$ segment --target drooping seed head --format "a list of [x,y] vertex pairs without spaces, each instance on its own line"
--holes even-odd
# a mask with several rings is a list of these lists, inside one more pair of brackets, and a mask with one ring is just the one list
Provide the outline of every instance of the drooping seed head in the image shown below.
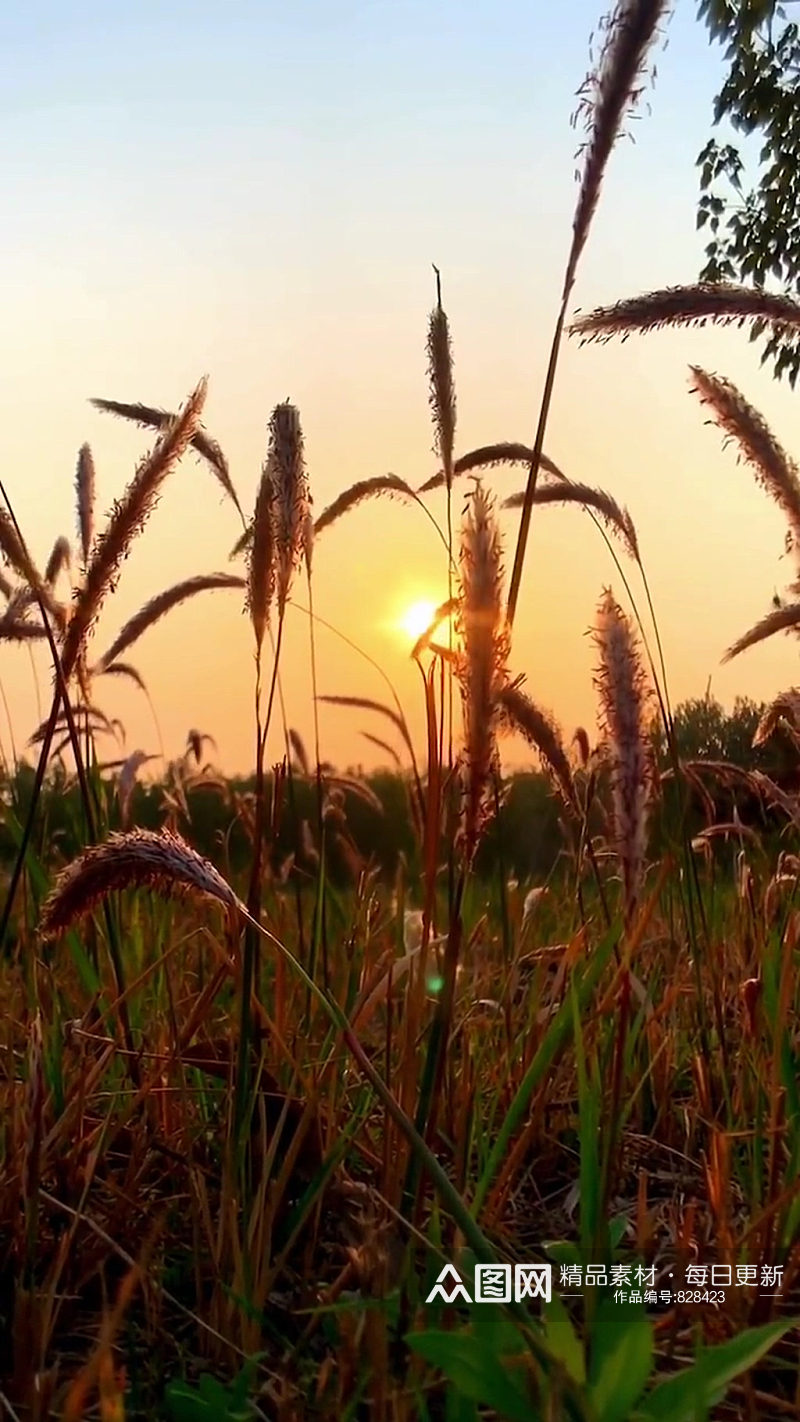
[[737,640],[725,653],[722,660],[726,664],[747,649],[780,632],[796,632],[800,624],[800,601],[778,607],[765,616]]
[[65,677],[69,680],[79,663],[84,662],[88,637],[105,599],[115,587],[121,565],[128,555],[132,543],[141,531],[155,506],[163,483],[190,443],[199,422],[207,392],[207,380],[203,377],[173,422],[163,429],[150,454],[141,461],[123,497],[115,502],[105,528],[95,541],[87,565],[83,586],[77,591],[63,644],[62,663]]
[[501,688],[499,695],[500,717],[507,728],[523,735],[530,746],[534,748],[542,760],[555,786],[565,805],[573,814],[577,814],[578,804],[572,773],[559,726],[552,716],[540,707],[515,683]]
[[796,745],[800,734],[800,689],[793,687],[779,695],[768,705],[761,717],[753,737],[752,744],[756,748],[766,743],[778,727],[784,725],[789,731]]
[[735,324],[740,327],[751,321],[769,329],[774,335],[781,337],[800,328],[800,303],[788,295],[729,283],[706,282],[656,290],[578,315],[569,328],[569,334],[582,336],[582,341],[606,342],[616,336],[626,337],[635,332],[644,333],[668,327],[702,326],[707,322],[721,326]]
[[42,908],[39,931],[43,940],[59,936],[86,915],[112,892],[146,886],[165,897],[190,897],[201,900],[214,899],[230,910],[246,912],[238,897],[212,864],[196,852],[179,836],[167,831],[155,832],[138,829],[125,834],[111,834],[106,841],[85,851],[63,871]]
[[106,671],[122,652],[128,649],[155,623],[173,609],[201,592],[227,588],[241,589],[244,585],[243,579],[233,575],[221,574],[197,575],[172,586],[148,601],[123,627],[115,640],[97,664],[97,670]]
[[783,512],[788,522],[789,548],[800,562],[800,474],[796,465],[777,440],[761,414],[751,406],[733,383],[692,365],[693,391],[710,410],[713,420],[728,438],[738,445],[740,455],[752,468],[758,481]]

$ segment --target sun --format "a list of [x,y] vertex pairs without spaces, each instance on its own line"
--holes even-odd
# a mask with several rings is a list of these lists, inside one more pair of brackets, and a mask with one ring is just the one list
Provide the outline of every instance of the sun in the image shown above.
[[411,604],[400,617],[398,625],[414,642],[426,632],[435,618],[437,606],[433,601],[420,600]]

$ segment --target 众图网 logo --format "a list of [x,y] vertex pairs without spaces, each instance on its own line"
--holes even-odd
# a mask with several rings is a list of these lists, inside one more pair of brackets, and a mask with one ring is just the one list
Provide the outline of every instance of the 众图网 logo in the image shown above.
[[469,1292],[459,1271],[453,1264],[447,1264],[441,1271],[426,1300],[428,1304],[438,1300],[447,1304],[459,1301],[470,1303],[507,1303],[538,1299],[550,1302],[552,1290],[552,1266],[548,1264],[484,1264],[475,1265],[473,1293]]

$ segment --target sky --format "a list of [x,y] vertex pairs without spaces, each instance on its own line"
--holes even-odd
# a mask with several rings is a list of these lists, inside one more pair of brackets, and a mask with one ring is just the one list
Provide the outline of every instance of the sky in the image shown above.
[[[424,347],[437,263],[453,337],[458,404],[457,453],[497,439],[532,442],[576,203],[576,132],[570,123],[603,1],[315,0],[276,3],[141,0],[131,7],[63,0],[16,6],[0,3],[4,198],[0,437],[2,478],[31,549],[43,564],[57,535],[75,536],[74,471],[78,447],[88,439],[96,460],[101,523],[152,440],[92,408],[92,396],[177,408],[203,373],[210,378],[204,424],[225,450],[243,507],[253,508],[272,406],[290,398],[300,411],[316,512],[354,481],[390,471],[417,485],[434,470]],[[796,681],[794,644],[777,638],[722,668],[723,650],[767,610],[773,591],[789,582],[781,518],[688,393],[690,361],[734,379],[791,451],[800,450],[795,394],[774,381],[741,331],[664,332],[602,347],[564,343],[545,447],[568,476],[609,489],[633,514],[654,599],[673,702],[711,689],[727,705],[738,692],[766,699]],[[703,235],[696,233],[697,155],[707,138],[722,65],[691,0],[677,0],[648,104],[613,154],[573,297],[577,309],[698,277]],[[314,596],[316,641],[319,692],[388,698],[377,664],[397,690],[416,737],[422,737],[421,682],[398,622],[412,603],[446,596],[446,565],[435,532],[418,508],[373,500],[324,533],[315,549]],[[237,590],[202,594],[149,632],[129,655],[147,682],[157,720],[141,692],[109,678],[97,701],[126,727],[125,749],[179,755],[193,726],[213,736],[225,771],[253,766],[254,637]],[[590,519],[578,509],[544,508],[533,519],[512,650],[512,669],[566,730],[595,725],[591,624],[605,584],[626,602],[619,574]],[[174,472],[99,621],[93,649],[99,654],[140,604],[184,576],[233,568],[228,556],[242,526],[207,469],[190,457]],[[46,655],[11,645],[0,649],[0,743],[20,755],[51,691]],[[298,607],[288,613],[281,681],[288,723],[313,745],[308,616]],[[321,707],[321,756],[341,765],[373,766],[384,757],[359,732],[387,733],[380,718]],[[499,499],[524,487],[524,470],[488,474]],[[510,572],[518,513],[499,514]],[[269,757],[281,755],[281,718],[275,719]],[[442,521],[445,496],[434,494],[429,507]],[[524,747],[508,746],[510,762],[525,763]]]

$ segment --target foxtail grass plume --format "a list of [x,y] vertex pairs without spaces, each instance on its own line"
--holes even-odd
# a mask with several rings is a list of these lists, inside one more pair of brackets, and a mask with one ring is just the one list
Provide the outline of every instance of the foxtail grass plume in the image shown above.
[[0,555],[19,576],[30,590],[39,596],[49,611],[54,611],[55,601],[50,590],[35,565],[17,531],[14,522],[4,508],[0,506]]
[[203,757],[205,743],[210,744],[215,754],[219,752],[214,737],[193,727],[189,730],[187,734],[185,758],[192,757],[199,767]]
[[134,683],[144,694],[148,695],[146,684],[142,676],[134,666],[126,662],[114,661],[111,665],[97,668],[97,675],[122,677]]
[[303,738],[295,728],[289,728],[287,732],[287,738],[290,748],[301,774],[307,778],[311,777],[311,771],[309,759]]
[[304,444],[299,414],[295,406],[288,401],[275,406],[270,420],[267,466],[272,494],[273,526],[276,590],[279,612],[281,616],[288,599],[294,574],[302,559],[306,546],[307,520],[311,504],[309,485],[304,459]]
[[626,926],[630,925],[639,899],[644,876],[648,816],[654,781],[654,770],[648,731],[649,696],[640,653],[628,619],[614,599],[611,590],[606,590],[598,608],[594,637],[599,654],[599,665],[595,674],[595,685],[599,700],[599,719],[605,738],[611,778],[614,846],[621,872]]
[[[493,467],[522,465],[526,467],[530,466],[533,456],[533,449],[524,443],[508,441],[478,447],[458,457],[453,464],[453,476],[455,477]],[[540,470],[559,480],[567,480],[560,469],[546,454],[542,453],[539,460]],[[446,475],[444,470],[440,470],[424,482],[416,492],[421,494],[446,484]]]
[[780,445],[760,413],[751,406],[732,382],[708,372],[697,366],[690,366],[694,382],[693,391],[710,410],[714,421],[730,440],[737,442],[741,456],[752,467],[759,482],[785,515],[789,526],[789,542],[796,558],[800,558],[800,477],[797,466]]
[[307,575],[310,579],[312,570],[313,555],[315,531],[315,525],[310,502],[305,516],[303,532],[303,554],[305,562]]
[[507,617],[509,627],[513,626],[520,589],[534,500],[567,309],[576,276],[577,268],[598,202],[605,169],[627,113],[635,108],[641,95],[641,79],[648,52],[668,7],[666,0],[618,0],[613,11],[604,23],[605,38],[598,66],[583,85],[579,110],[585,117],[588,134],[579,193],[573,223],[573,235],[566,266],[558,316],[552,342],[523,503],[508,592]]
[[469,499],[462,526],[460,549],[460,589],[457,630],[462,645],[457,667],[461,686],[465,742],[462,757],[464,785],[461,830],[466,861],[471,862],[490,811],[491,780],[497,766],[496,730],[499,718],[500,695],[508,680],[509,638],[503,605],[503,571],[501,542],[492,500],[478,480]]
[[778,727],[783,725],[788,728],[796,745],[800,737],[800,689],[793,687],[777,696],[767,707],[760,719],[753,737],[752,746],[757,747],[766,743]]
[[241,901],[213,865],[194,850],[179,836],[168,831],[154,832],[138,829],[124,834],[114,833],[103,843],[89,848],[63,871],[42,908],[39,927],[40,936],[45,940],[59,936],[88,914],[112,892],[145,887],[167,898],[190,898],[201,901],[216,900],[229,910],[245,912]]
[[[309,506],[305,521],[303,551],[308,572],[311,568],[314,542],[317,536],[364,500],[385,494],[391,496],[396,494],[413,501],[419,502],[417,494],[406,481],[393,474],[387,474],[358,481],[344,490],[323,511],[315,521]],[[254,526],[252,520],[231,550],[230,558],[234,558],[248,550],[252,542]]]
[[577,798],[571,769],[560,729],[552,716],[541,708],[517,685],[512,684],[501,688],[499,695],[501,718],[507,729],[520,733],[542,759],[564,803],[573,813],[577,813]]
[[71,547],[68,539],[62,535],[57,538],[54,544],[45,569],[45,582],[50,588],[54,586],[62,570],[68,569],[71,562]]
[[98,663],[98,670],[104,671],[147,630],[172,609],[201,592],[227,588],[244,588],[244,580],[240,577],[228,574],[217,573],[208,575],[198,575],[176,584],[149,600],[123,627],[115,640]]
[[130,822],[130,811],[131,801],[139,770],[155,757],[139,749],[126,758],[117,777],[117,793],[120,810],[120,816],[123,826],[127,827]]
[[430,315],[427,340],[428,370],[430,390],[429,401],[432,414],[435,438],[434,452],[441,459],[446,487],[450,490],[453,480],[453,461],[456,425],[456,398],[453,371],[452,348],[448,319],[442,305],[439,274],[436,270],[437,284],[437,303]]
[[95,468],[91,449],[88,443],[84,443],[79,450],[76,472],[76,497],[78,530],[83,564],[87,564],[89,558],[94,532],[94,516],[96,479]]
[[743,326],[748,322],[758,322],[763,327],[769,327],[774,335],[780,336],[800,326],[800,303],[785,295],[767,292],[761,289],[722,283],[699,283],[691,285],[660,289],[578,315],[569,328],[571,334],[577,334],[587,341],[607,341],[616,336],[626,337],[635,332],[643,333],[667,327],[702,326],[707,322],[722,326],[733,324]]
[[84,655],[87,638],[108,593],[113,590],[122,563],[127,556],[132,542],[142,529],[154,507],[163,483],[190,443],[199,423],[207,391],[207,381],[203,377],[174,421],[163,429],[151,452],[140,463],[122,499],[116,502],[103,533],[96,540],[86,569],[84,581],[75,599],[62,650],[62,664],[65,677],[69,678]]
[[355,483],[343,491],[320,515],[313,526],[316,537],[346,513],[366,499],[386,494],[390,496],[395,495],[415,501],[418,496],[405,480],[393,474],[372,477]]
[[583,726],[577,727],[573,736],[573,743],[577,746],[580,765],[584,769],[588,766],[591,754],[591,749],[588,734]]
[[[97,398],[93,398],[90,403],[97,409],[131,421],[145,428],[166,429],[176,420],[175,414],[138,403],[129,403]],[[238,498],[230,476],[227,460],[218,443],[199,426],[190,440],[191,445],[210,467],[225,493],[231,500],[242,518],[242,513]]]
[[274,491],[269,461],[266,461],[262,470],[251,529],[252,535],[248,548],[247,603],[255,635],[257,652],[260,653],[268,623],[276,579],[274,526],[273,519]]
[[[637,535],[630,513],[619,506],[610,494],[605,491],[567,480],[538,484],[532,494],[532,502],[537,505],[557,503],[576,503],[599,514],[606,526],[620,538],[629,556],[637,563],[640,559]],[[502,508],[513,509],[523,507],[526,495],[524,490],[505,499]]]
[[668,0],[617,0],[615,7],[603,22],[604,39],[597,66],[588,76],[579,92],[580,102],[576,120],[582,114],[585,118],[588,137],[583,150],[584,161],[579,194],[573,225],[573,243],[566,286],[571,286],[571,279],[586,241],[599,197],[606,165],[627,116],[637,108],[641,97],[648,54],[669,9]]
[[780,632],[796,631],[800,625],[800,603],[784,604],[771,611],[736,641],[725,653],[722,659],[723,663],[727,663],[746,650]]

